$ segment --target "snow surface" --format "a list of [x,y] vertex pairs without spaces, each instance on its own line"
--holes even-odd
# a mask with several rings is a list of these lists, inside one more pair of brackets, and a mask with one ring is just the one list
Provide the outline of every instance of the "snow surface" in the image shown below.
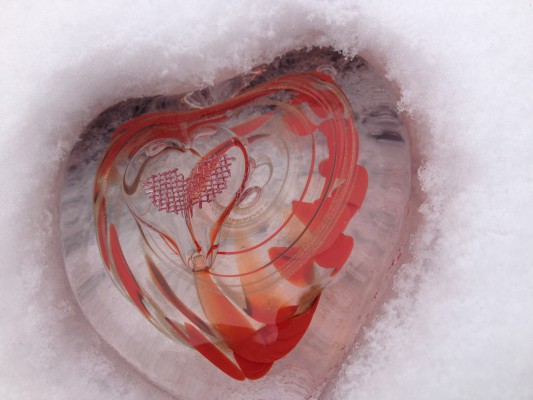
[[329,386],[324,398],[345,399],[533,399],[533,31],[533,5],[531,1],[339,1],[305,2],[289,1],[138,1],[91,2],[87,1],[20,1],[4,1],[0,14],[0,154],[1,158],[0,185],[2,193],[0,252],[0,399],[168,399],[102,342],[83,317],[69,288],[61,258],[58,219],[59,190],[62,166],[82,127],[102,110],[124,98],[185,90],[240,71],[294,48],[312,45],[331,45],[350,54],[361,52],[379,64],[401,91],[401,108],[410,114],[416,150],[423,161],[418,175],[424,196],[420,224],[412,240],[413,263],[403,266],[396,280],[395,292],[348,360],[335,384]]

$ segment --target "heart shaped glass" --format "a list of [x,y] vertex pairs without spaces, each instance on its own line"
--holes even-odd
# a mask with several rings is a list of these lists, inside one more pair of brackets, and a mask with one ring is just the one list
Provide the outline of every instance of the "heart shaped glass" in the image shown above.
[[[291,351],[304,334],[316,309],[322,289],[345,264],[354,247],[354,238],[344,233],[348,224],[362,204],[367,188],[367,171],[357,164],[357,134],[349,101],[329,75],[314,72],[285,75],[254,87],[225,102],[193,111],[149,113],[129,121],[117,129],[97,172],[95,188],[95,218],[100,248],[105,265],[116,284],[153,324],[170,337],[193,347],[224,372],[236,379],[257,379],[267,373],[274,362]],[[185,285],[196,290],[183,291]]]
[[367,320],[386,294],[406,242],[406,222],[415,206],[409,204],[411,168],[408,135],[396,108],[397,101],[389,83],[362,58],[347,59],[329,48],[292,52],[245,73],[203,89],[179,95],[128,99],[104,111],[86,129],[69,157],[62,194],[61,223],[65,263],[70,284],[84,313],[101,336],[143,375],[178,398],[273,398],[298,399],[317,396],[335,373]]

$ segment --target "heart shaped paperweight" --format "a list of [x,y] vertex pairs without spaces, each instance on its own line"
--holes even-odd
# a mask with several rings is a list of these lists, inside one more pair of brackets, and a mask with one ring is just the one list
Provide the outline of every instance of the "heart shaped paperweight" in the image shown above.
[[[389,283],[402,248],[410,189],[410,162],[408,136],[396,109],[394,94],[389,85],[360,58],[348,59],[328,48],[290,53],[266,65],[204,89],[179,95],[127,100],[103,112],[86,130],[71,156],[64,184],[61,219],[67,272],[78,301],[93,325],[128,361],[168,391],[189,398],[211,398],[218,381],[220,398],[235,391],[237,381],[273,379],[290,370],[296,385],[304,388],[284,398],[316,393],[339,364]],[[207,377],[211,382],[200,396],[192,388]],[[266,387],[256,383],[242,392],[259,393]]]

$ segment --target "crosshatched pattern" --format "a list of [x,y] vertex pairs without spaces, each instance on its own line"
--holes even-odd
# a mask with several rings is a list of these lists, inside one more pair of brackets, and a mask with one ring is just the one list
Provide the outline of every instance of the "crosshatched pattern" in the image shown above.
[[186,203],[187,199],[187,182],[183,174],[176,168],[170,171],[166,171],[152,176],[143,182],[143,187],[147,195],[155,206],[160,211],[165,211],[168,213],[176,213],[183,212],[187,207]]
[[227,188],[227,180],[231,175],[230,165],[233,159],[225,154],[213,156],[201,161],[194,169],[191,173],[190,177],[186,179],[178,168],[153,175],[143,182],[143,189],[155,207],[160,211],[165,211],[168,213],[183,213],[190,210],[194,204],[198,204],[201,209],[203,203],[209,203],[219,194]]

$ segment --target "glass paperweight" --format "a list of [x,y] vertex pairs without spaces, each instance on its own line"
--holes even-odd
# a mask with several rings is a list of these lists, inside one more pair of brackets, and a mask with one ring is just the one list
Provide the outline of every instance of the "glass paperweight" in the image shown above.
[[310,398],[318,396],[339,365],[389,284],[402,249],[410,189],[410,164],[408,136],[396,110],[395,96],[387,83],[361,58],[347,59],[329,48],[290,53],[250,72],[200,90],[178,95],[127,100],[105,111],[88,126],[71,155],[63,189],[61,219],[66,268],[73,290],[86,316],[103,338],[146,377],[179,398],[246,398],[259,395],[281,398]]

